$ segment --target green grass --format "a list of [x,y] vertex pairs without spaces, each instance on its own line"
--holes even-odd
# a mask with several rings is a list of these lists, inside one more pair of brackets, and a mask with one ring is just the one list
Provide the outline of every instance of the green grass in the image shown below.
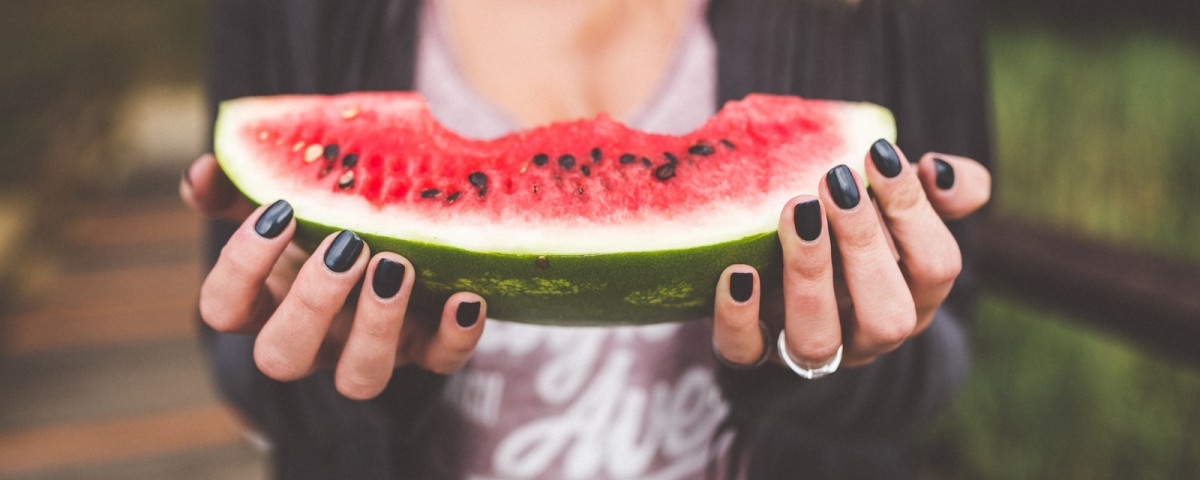
[[[1139,29],[1068,33],[1044,26],[997,26],[989,36],[995,115],[997,210],[1192,261],[1200,256],[1200,188],[1200,46]],[[1175,364],[1064,317],[990,293],[985,295],[974,335],[974,371],[954,409],[924,437],[920,454],[923,475],[930,478],[1024,479],[1144,479],[1195,478],[1200,469],[1200,368]]]

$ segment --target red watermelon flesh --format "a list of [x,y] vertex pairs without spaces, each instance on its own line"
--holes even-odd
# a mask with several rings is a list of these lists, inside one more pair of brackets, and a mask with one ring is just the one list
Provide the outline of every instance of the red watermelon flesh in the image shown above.
[[[581,323],[637,323],[702,313],[716,278],[727,263],[748,263],[769,269],[778,252],[737,253],[774,231],[781,206],[793,195],[815,192],[820,178],[831,167],[844,163],[861,172],[866,151],[875,139],[895,137],[890,112],[876,105],[761,95],[730,103],[700,128],[682,137],[639,132],[607,117],[551,124],[490,140],[465,139],[437,123],[418,94],[386,92],[322,96],[284,96],[241,99],[223,103],[217,129],[217,155],[224,169],[248,197],[260,203],[283,197],[292,203],[306,230],[318,234],[337,228],[350,228],[367,237],[373,248],[393,249],[411,258],[436,298],[457,289],[474,290],[488,298],[490,310],[517,320]],[[657,277],[658,285],[634,291],[618,287],[627,276]],[[508,298],[525,296],[554,308],[504,308]],[[580,263],[579,277],[555,276],[564,266],[550,257]],[[439,251],[423,265],[413,252]],[[689,257],[704,258],[702,265],[683,268]],[[492,265],[496,258],[509,258],[513,265]],[[604,308],[608,301],[631,308]],[[664,313],[663,306],[686,305]],[[630,253],[642,258],[633,266]]]

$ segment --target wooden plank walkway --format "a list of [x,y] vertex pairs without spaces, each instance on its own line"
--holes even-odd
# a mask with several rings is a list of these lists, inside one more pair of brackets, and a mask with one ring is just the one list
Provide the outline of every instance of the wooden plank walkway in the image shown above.
[[175,178],[159,177],[138,183],[154,186],[90,201],[56,230],[59,234],[56,260],[36,289],[0,316],[0,479],[259,479],[268,477],[264,454],[247,442],[236,416],[222,404],[212,387],[195,333],[194,304],[201,276],[200,243],[203,237],[200,223],[175,196]]

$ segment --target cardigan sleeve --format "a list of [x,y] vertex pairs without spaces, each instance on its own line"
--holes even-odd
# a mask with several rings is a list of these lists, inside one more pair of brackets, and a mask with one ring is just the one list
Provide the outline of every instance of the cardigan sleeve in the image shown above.
[[[271,455],[275,478],[315,479],[334,478],[377,479],[420,478],[422,461],[416,457],[426,424],[446,378],[415,367],[397,368],[386,390],[373,401],[359,402],[345,398],[336,392],[331,371],[322,371],[295,382],[277,382],[259,372],[253,360],[254,336],[217,333],[201,323],[200,330],[218,389],[256,429],[264,433],[272,443]],[[405,0],[379,0],[347,3],[334,0],[216,0],[209,5],[206,83],[210,118],[214,118],[220,101],[244,96],[292,93],[334,93],[353,90],[403,89],[410,85],[417,1]],[[208,229],[206,259],[210,268],[237,225],[222,221],[211,221]]]
[[[968,156],[989,164],[986,75],[980,5],[972,0],[766,0],[748,2],[710,0],[708,18],[718,45],[719,89],[722,101],[739,98],[752,91],[880,103],[892,110],[897,120],[899,146],[914,160],[929,150]],[[862,458],[846,457],[848,451],[896,441],[946,407],[965,375],[969,356],[966,327],[973,308],[972,226],[970,220],[950,225],[964,252],[964,268],[950,297],[927,330],[865,368],[846,369],[818,381],[803,381],[784,368],[762,368],[749,372],[721,371],[721,382],[733,409],[729,422],[749,457],[751,478],[772,478],[769,469],[790,465],[774,472],[814,471],[814,462],[842,462],[838,468],[851,468]],[[822,450],[812,455],[797,454],[806,450]]]

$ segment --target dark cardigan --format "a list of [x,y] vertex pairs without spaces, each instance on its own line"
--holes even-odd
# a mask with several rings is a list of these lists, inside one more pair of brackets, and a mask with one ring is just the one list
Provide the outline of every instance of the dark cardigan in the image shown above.
[[[962,0],[710,0],[707,17],[718,48],[719,102],[739,98],[750,92],[785,93],[810,97],[871,101],[892,108],[897,120],[900,146],[915,159],[926,150],[967,155],[986,162],[988,149],[981,19],[977,2]],[[818,382],[804,382],[782,369],[766,367],[752,372],[721,372],[722,387],[733,408],[726,426],[736,432],[750,478],[788,478],[799,472],[811,477],[897,477],[904,462],[899,440],[905,433],[945,405],[965,370],[966,342],[960,322],[950,311],[969,313],[971,280],[969,225],[954,225],[968,261],[953,295],[931,329],[868,367],[844,371]],[[219,100],[250,95],[411,89],[418,0],[215,0],[210,14],[208,80],[211,113]],[[251,357],[252,337],[218,334],[202,329],[221,391],[275,442],[274,469],[278,478],[420,478],[425,465],[420,460],[425,418],[444,379],[414,368],[399,369],[385,393],[372,402],[354,402],[337,395],[328,371],[290,384],[271,381],[257,371]],[[209,260],[213,262],[233,227],[215,222],[210,230]]]

